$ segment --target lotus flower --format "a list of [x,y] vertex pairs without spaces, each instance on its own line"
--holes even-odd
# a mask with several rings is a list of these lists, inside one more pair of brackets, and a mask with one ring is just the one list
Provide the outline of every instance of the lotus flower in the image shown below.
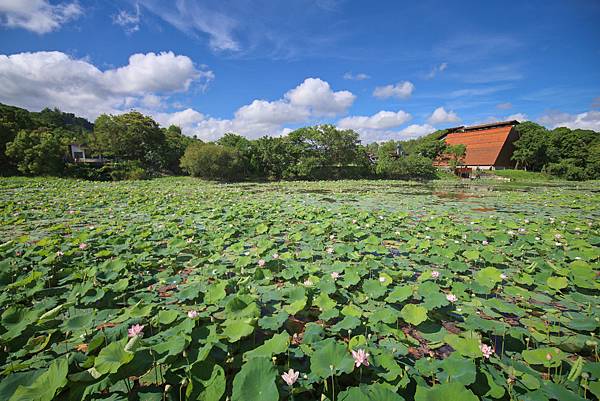
[[458,298],[453,294],[449,293],[451,294],[447,294],[446,297],[447,300],[452,303],[456,302]]
[[382,277],[379,278],[379,282],[384,283],[385,283],[386,279],[386,278],[382,276]]
[[89,246],[85,243],[82,243],[79,245],[79,249],[83,250],[87,248]]
[[264,267],[266,263],[267,262],[263,259],[260,259],[258,262],[259,267]]
[[494,349],[490,346],[486,344],[480,344],[480,349],[483,354],[484,358],[489,359],[492,354],[494,353]]
[[435,270],[431,272],[431,277],[435,279],[439,278],[440,274],[440,272]]
[[362,349],[360,349],[357,351],[352,350],[352,356],[355,362],[355,366],[360,368],[360,365],[369,366],[368,357],[369,357],[369,353]]
[[340,276],[340,274],[339,273],[334,271],[334,272],[331,273],[331,276],[333,280],[337,280]]
[[334,251],[334,249],[330,247],[326,249],[326,251],[328,254],[332,254]]
[[299,376],[299,372],[292,369],[291,369],[287,372],[282,374],[281,376],[282,378],[290,387],[294,385],[294,384],[297,380]]
[[144,325],[135,324],[128,329],[128,337],[141,336],[143,335],[143,331]]
[[312,286],[313,283],[312,282],[310,279],[307,279],[302,283],[306,286]]
[[274,253],[272,256],[272,258],[276,260],[277,259],[279,259],[279,255],[278,253]]
[[187,314],[188,318],[192,319],[196,319],[194,318],[198,317],[198,312],[194,310],[191,310],[187,312]]
[[61,257],[65,255],[64,254],[62,251],[57,251],[56,254],[57,257]]

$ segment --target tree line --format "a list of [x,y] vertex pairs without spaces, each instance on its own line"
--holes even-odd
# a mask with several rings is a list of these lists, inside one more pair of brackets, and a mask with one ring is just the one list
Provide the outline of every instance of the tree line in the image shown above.
[[[449,157],[451,166],[458,166],[465,153],[465,146],[449,146],[439,139],[446,132],[441,130],[422,137],[406,141],[389,141],[381,143],[361,144],[358,134],[352,130],[341,130],[329,124],[300,128],[284,136],[264,136],[254,140],[229,132],[215,142],[206,142],[183,135],[179,127],[173,125],[164,129],[150,117],[134,111],[118,115],[101,115],[93,123],[57,109],[45,109],[40,112],[32,112],[16,107],[0,104],[0,161],[2,175],[16,174],[69,176],[90,179],[107,180],[148,178],[153,176],[187,174],[208,179],[229,181],[252,180],[300,180],[378,178],[399,179],[434,179],[438,175],[432,161],[443,154]],[[517,126],[520,135],[513,158],[519,168],[537,171],[575,180],[600,178],[600,137],[595,131],[560,128],[551,131],[532,122],[526,122]],[[84,163],[73,163],[69,156],[69,144],[84,144],[87,156],[100,156],[109,162],[96,166]]]

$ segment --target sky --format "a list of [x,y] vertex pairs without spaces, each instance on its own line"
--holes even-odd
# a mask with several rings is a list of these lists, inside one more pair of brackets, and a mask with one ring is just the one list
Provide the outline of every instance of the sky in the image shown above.
[[440,1],[276,0],[55,0],[0,0],[0,102],[36,111],[53,106],[93,120],[101,114],[120,114],[134,109],[151,116],[163,126],[180,125],[185,134],[212,141],[231,131],[251,138],[282,135],[298,127],[328,123],[358,132],[363,142],[414,138],[442,128],[504,120],[531,120],[551,128],[562,126],[600,130],[600,0],[501,1],[491,0]]

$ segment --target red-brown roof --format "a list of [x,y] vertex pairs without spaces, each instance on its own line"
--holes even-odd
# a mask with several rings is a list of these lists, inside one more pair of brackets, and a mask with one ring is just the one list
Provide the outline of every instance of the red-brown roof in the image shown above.
[[495,128],[487,129],[482,129],[464,132],[453,132],[446,135],[444,139],[448,145],[453,145],[464,144],[466,147],[466,155],[460,164],[478,166],[491,166],[496,165],[502,149],[508,140],[511,131],[514,126],[508,125]]

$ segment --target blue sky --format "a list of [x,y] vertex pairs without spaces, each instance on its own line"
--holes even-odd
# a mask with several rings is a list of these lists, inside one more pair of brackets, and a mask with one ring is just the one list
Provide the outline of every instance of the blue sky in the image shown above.
[[600,130],[600,4],[597,0],[541,1],[387,1],[369,2],[345,0],[172,1],[0,0],[0,102],[38,110],[48,105],[93,119],[102,113],[121,113],[134,108],[152,116],[163,125],[179,124],[186,134],[212,140],[231,130],[253,138],[265,135],[279,135],[300,126],[327,122],[359,131],[364,142],[420,136],[438,128],[512,118],[533,120],[550,127],[562,125]]

